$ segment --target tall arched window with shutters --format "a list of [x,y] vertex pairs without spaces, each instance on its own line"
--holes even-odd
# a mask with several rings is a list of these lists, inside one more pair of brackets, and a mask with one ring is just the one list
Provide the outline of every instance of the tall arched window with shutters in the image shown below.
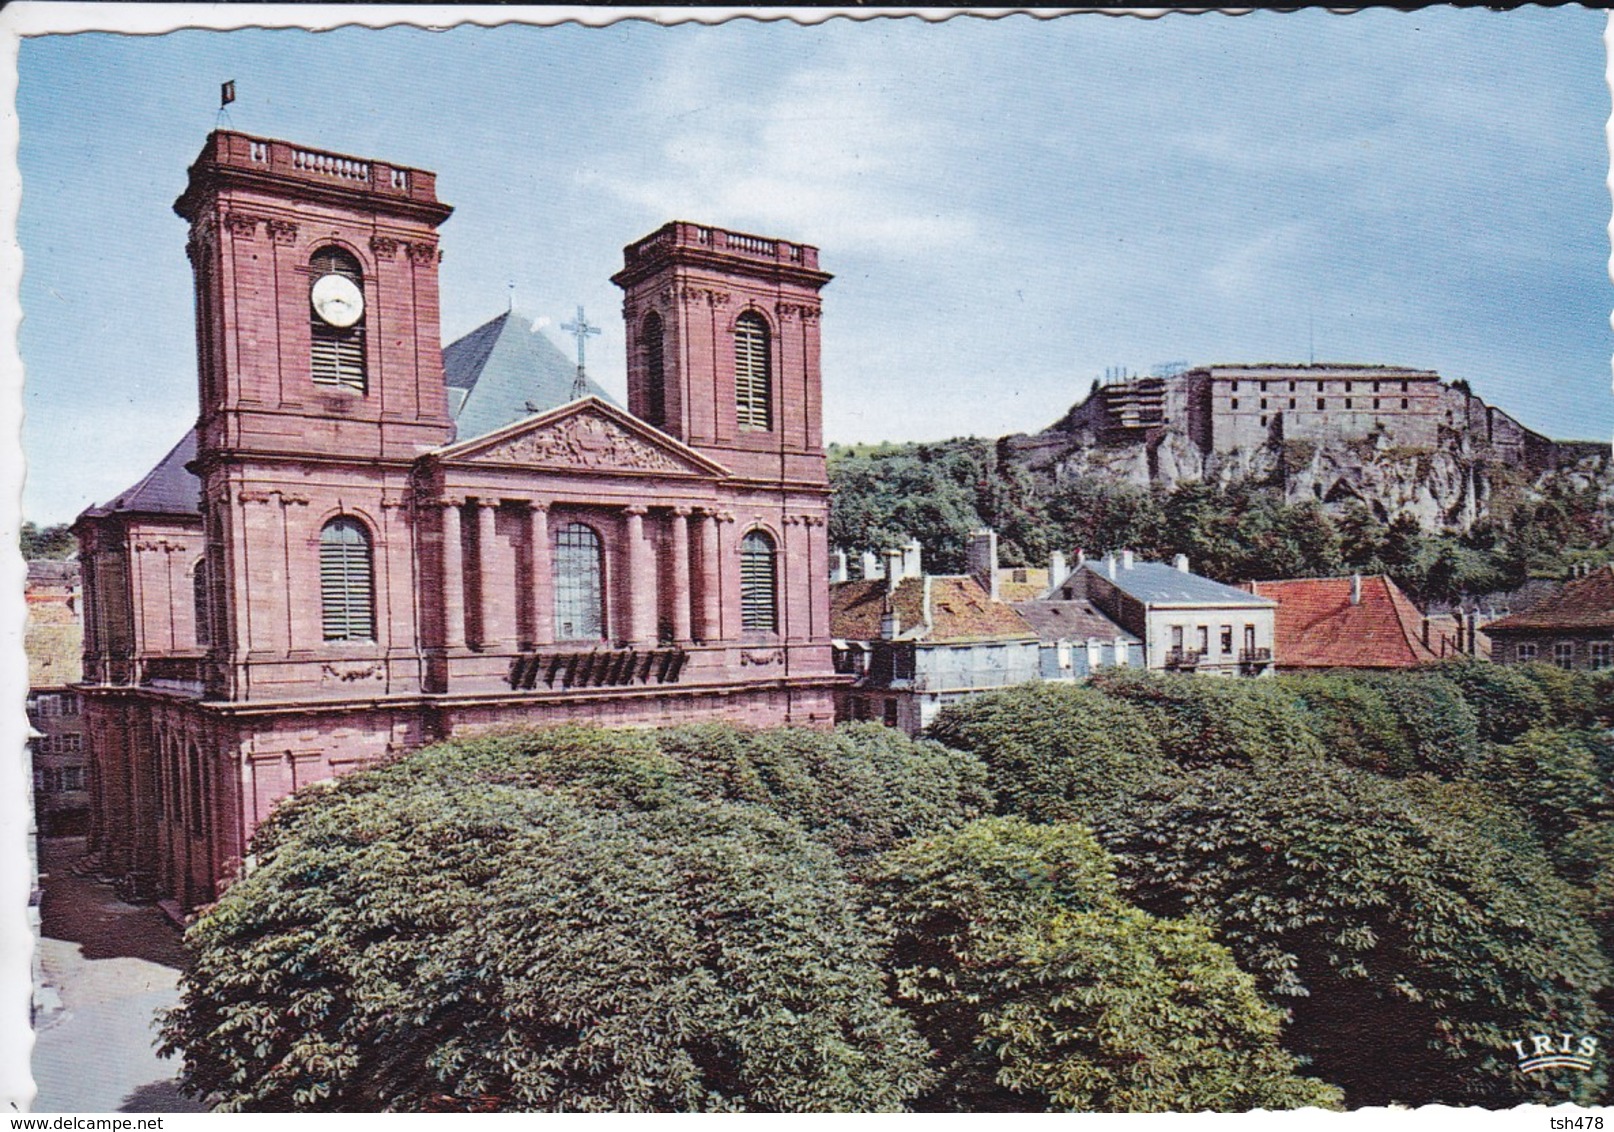
[[[365,314],[362,301],[363,279],[361,266],[353,256],[340,248],[327,247],[315,253],[310,262],[310,327],[311,339],[310,372],[314,385],[339,387],[364,392],[367,386],[365,355]],[[326,278],[333,276],[352,284],[360,298],[357,305],[338,303],[334,305],[314,292]]]
[[760,315],[749,311],[739,316],[734,333],[737,423],[740,429],[766,431],[772,428],[770,335],[767,324]]
[[775,631],[777,627],[777,589],[775,544],[769,535],[761,531],[752,531],[745,536],[741,544],[741,623],[744,630]]
[[341,515],[327,523],[320,534],[320,571],[323,635],[326,641],[366,641],[374,639],[373,568],[370,538],[364,526],[355,519]]
[[642,344],[644,352],[645,391],[645,418],[648,423],[658,428],[666,428],[665,337],[663,320],[657,312],[650,312],[645,319],[642,328]]
[[586,524],[573,522],[560,527],[556,533],[552,566],[555,602],[555,631],[557,639],[563,641],[602,640],[606,631],[602,545],[598,534]]

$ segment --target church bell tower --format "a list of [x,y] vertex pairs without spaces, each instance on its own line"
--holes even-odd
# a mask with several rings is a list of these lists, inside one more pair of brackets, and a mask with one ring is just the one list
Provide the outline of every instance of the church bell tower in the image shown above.
[[802,484],[824,483],[819,326],[820,290],[833,276],[818,269],[818,248],[685,222],[672,222],[624,249],[625,267],[612,278],[623,289],[628,357],[629,409],[633,414],[748,478]]
[[210,694],[242,699],[407,691],[418,686],[406,500],[409,466],[419,453],[453,438],[441,362],[437,229],[453,210],[436,199],[435,176],[426,171],[218,130],[209,136],[174,210],[191,224],[187,249],[195,276],[199,390],[196,471],[202,482],[206,579],[212,635]]

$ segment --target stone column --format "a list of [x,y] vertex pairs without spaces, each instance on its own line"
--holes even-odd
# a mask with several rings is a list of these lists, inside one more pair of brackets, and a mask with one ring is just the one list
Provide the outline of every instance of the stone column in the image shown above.
[[719,566],[719,541],[718,518],[714,510],[702,510],[696,517],[699,523],[699,542],[700,570],[699,587],[700,625],[699,640],[708,643],[716,642],[720,636],[720,619],[721,597]]
[[672,573],[671,594],[672,636],[677,643],[688,643],[691,637],[691,606],[689,525],[692,520],[691,508],[677,506],[670,515]]
[[478,644],[484,648],[499,641],[501,625],[498,606],[499,572],[496,561],[496,535],[495,522],[499,500],[479,498],[477,502],[478,526],[478,543],[477,547],[479,568],[481,624]]
[[641,505],[632,505],[625,509],[626,554],[623,592],[627,600],[626,637],[635,645],[652,645],[655,641],[656,590],[652,564],[644,534],[644,518],[647,509]]
[[532,574],[532,625],[533,643],[537,648],[553,644],[554,599],[550,539],[547,502],[538,501],[531,504],[530,528],[530,558]]
[[442,504],[442,545],[443,579],[442,610],[444,630],[444,646],[448,649],[459,649],[465,646],[465,614],[463,552],[461,537],[461,499],[447,499]]

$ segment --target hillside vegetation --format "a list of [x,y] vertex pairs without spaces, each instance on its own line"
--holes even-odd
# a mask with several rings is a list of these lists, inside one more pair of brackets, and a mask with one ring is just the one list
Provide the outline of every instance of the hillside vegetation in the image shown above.
[[1466,530],[1426,530],[1409,514],[1385,519],[1368,503],[1357,499],[1340,505],[1287,501],[1282,488],[1266,480],[1241,480],[1222,486],[1198,481],[1148,489],[1114,477],[1083,476],[1049,479],[1000,454],[1000,444],[963,438],[936,444],[887,445],[871,449],[830,448],[830,475],[835,494],[831,518],[831,543],[853,552],[879,549],[920,537],[932,572],[962,572],[969,531],[982,527],[995,528],[1004,565],[1041,566],[1053,550],[1085,549],[1091,554],[1126,547],[1162,561],[1184,552],[1198,573],[1227,582],[1349,573],[1387,574],[1421,602],[1513,589],[1532,576],[1560,575],[1570,563],[1605,560],[1614,549],[1614,517],[1599,485],[1578,474],[1555,474]]

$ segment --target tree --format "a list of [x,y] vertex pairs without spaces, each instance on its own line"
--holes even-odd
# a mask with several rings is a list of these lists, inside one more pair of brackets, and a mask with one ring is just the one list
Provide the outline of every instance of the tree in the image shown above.
[[[898,834],[890,822],[836,819],[837,790],[819,790],[818,835],[758,804],[726,800],[730,785],[689,756],[695,732],[685,732],[664,751],[658,735],[565,728],[443,745],[293,796],[260,830],[256,868],[200,918],[187,937],[194,955],[180,1003],[163,1026],[166,1049],[184,1053],[183,1086],[225,1109],[829,1110],[898,1108],[931,1084],[927,1046],[883,994],[877,951],[831,843],[857,852]],[[885,814],[919,813],[900,796],[938,766],[923,756],[894,782]],[[814,791],[806,780],[775,795],[800,811]],[[872,761],[901,770],[903,740],[891,739]],[[803,756],[807,779],[830,760]],[[849,751],[843,738],[822,736],[827,750]]]
[[1300,757],[1205,767],[1192,776],[1160,777],[1150,790],[1108,810],[1095,824],[1101,840],[1122,863],[1123,892],[1156,916],[1203,916],[1269,996],[1291,1004],[1290,1049],[1311,1059],[1313,1072],[1344,1087],[1351,1106],[1437,1103],[1505,1106],[1532,1099],[1591,1100],[1606,1083],[1600,1073],[1535,1089],[1515,1071],[1508,1045],[1526,1018],[1551,1020],[1563,1029],[1596,1034],[1605,1021],[1596,999],[1610,983],[1609,965],[1573,894],[1555,874],[1528,830],[1456,786],[1422,778],[1390,779],[1321,759]]
[[77,553],[77,539],[72,535],[69,524],[57,524],[41,528],[31,521],[23,521],[20,530],[20,548],[24,560],[51,559],[65,559]]
[[1150,723],[1139,708],[1088,687],[1037,683],[958,703],[943,711],[927,734],[944,745],[982,761],[1002,811],[1041,821],[1081,820],[1110,798],[1124,797],[1140,789],[1167,765]]
[[1203,924],[1159,920],[1126,903],[1117,892],[1111,861],[1082,826],[1068,823],[1034,825],[1018,819],[988,819],[935,839],[910,842],[883,857],[870,873],[869,901],[891,926],[890,963],[895,997],[911,1014],[942,1060],[943,1078],[919,1103],[923,1109],[961,1111],[1085,1110],[1120,1111],[1242,1110],[1338,1104],[1338,1090],[1299,1075],[1295,1060],[1278,1045],[1280,1020]]

